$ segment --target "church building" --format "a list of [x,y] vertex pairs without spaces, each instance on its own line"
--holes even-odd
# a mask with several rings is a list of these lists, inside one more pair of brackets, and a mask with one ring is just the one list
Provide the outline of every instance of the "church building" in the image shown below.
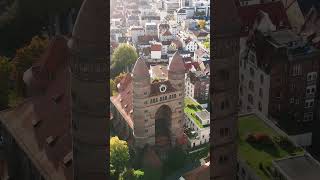
[[163,146],[172,147],[178,144],[182,144],[184,140],[183,120],[184,116],[184,108],[185,66],[182,57],[178,52],[176,52],[169,63],[168,68],[168,73],[166,77],[151,77],[149,70],[144,60],[140,57],[135,64],[132,73],[127,74],[120,82],[117,86],[119,93],[111,98],[111,111],[113,115],[113,123],[114,129],[119,132],[121,138],[126,139],[130,144],[137,148],[142,148],[146,145],[155,146]]

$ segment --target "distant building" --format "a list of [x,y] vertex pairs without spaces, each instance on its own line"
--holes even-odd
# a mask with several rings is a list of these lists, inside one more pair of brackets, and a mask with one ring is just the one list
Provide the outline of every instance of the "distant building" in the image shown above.
[[150,49],[151,53],[151,59],[161,59],[161,53],[162,45],[159,43],[155,43],[157,44],[152,44]]
[[130,35],[133,43],[136,44],[138,41],[138,37],[146,35],[145,34],[145,29],[141,26],[131,26],[129,30]]
[[178,1],[173,1],[168,0],[164,1],[164,9],[167,11],[165,12],[172,13],[178,9],[179,9],[179,5],[180,6]]
[[145,26],[145,35],[153,36],[157,36],[158,34],[158,25],[155,23],[146,23]]
[[210,79],[210,75],[206,74],[201,71],[193,71],[189,72],[188,72],[186,76],[185,88],[185,92],[187,96],[189,96],[193,98],[201,104],[207,104],[209,100],[208,101],[209,95],[209,89]]
[[126,24],[128,27],[133,26],[139,26],[140,24],[140,17],[137,15],[130,15],[127,19],[127,24]]
[[186,10],[181,8],[181,9],[176,10],[175,13],[176,22],[179,23],[180,23],[185,20],[187,19],[187,17]]

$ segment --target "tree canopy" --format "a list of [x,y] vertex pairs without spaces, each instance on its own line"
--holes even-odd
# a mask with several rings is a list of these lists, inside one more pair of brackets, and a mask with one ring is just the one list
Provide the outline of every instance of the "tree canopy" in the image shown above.
[[11,65],[8,58],[4,57],[0,57],[0,110],[6,109],[8,107],[9,101],[9,78],[11,69]]
[[111,171],[114,171],[114,173],[116,176],[124,171],[128,164],[130,157],[129,152],[129,148],[126,141],[120,140],[116,135],[115,137],[111,137],[110,142],[110,167]]
[[198,23],[200,29],[204,29],[206,24],[206,21],[204,20],[199,20]]
[[49,41],[47,37],[44,37],[37,36],[33,37],[29,44],[17,50],[14,58],[12,62],[12,71],[14,79],[16,83],[16,91],[19,96],[23,96],[24,94],[24,89],[23,74],[27,69],[31,67],[34,62],[38,60],[44,52],[48,45]]
[[115,50],[113,54],[112,53],[111,64],[111,74],[110,72],[111,78],[117,77],[116,76],[122,72],[125,72],[129,70],[134,64],[138,57],[138,55],[135,48],[130,45],[126,44],[120,44]]
[[120,174],[119,180],[142,180],[143,176],[144,176],[144,172],[140,170],[136,170],[131,168],[127,169],[126,167],[125,171],[122,171],[124,172]]

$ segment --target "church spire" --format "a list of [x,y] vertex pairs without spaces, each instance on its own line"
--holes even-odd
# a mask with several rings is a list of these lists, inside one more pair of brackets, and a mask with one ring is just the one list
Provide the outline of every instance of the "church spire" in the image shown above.
[[171,61],[170,61],[168,69],[173,72],[180,73],[185,73],[185,65],[181,55],[180,55],[178,51],[173,55],[173,56]]
[[150,76],[147,65],[146,64],[144,60],[140,57],[139,57],[136,62],[133,69],[132,74],[133,72],[133,78],[144,79],[146,79],[150,77]]
[[72,38],[69,43],[69,47],[73,49],[76,48],[82,48],[94,50],[101,50],[101,52],[106,54],[104,45],[108,45],[106,40],[107,36],[107,32],[109,31],[107,24],[107,17],[108,9],[106,1],[102,0],[84,0],[84,1],[78,14],[74,27],[72,34]]
[[240,27],[240,21],[237,8],[235,2],[235,0],[215,0],[213,4],[213,10],[214,16],[211,18],[213,18],[214,26],[214,32],[215,36],[218,35],[216,36],[223,34],[230,34],[239,33]]

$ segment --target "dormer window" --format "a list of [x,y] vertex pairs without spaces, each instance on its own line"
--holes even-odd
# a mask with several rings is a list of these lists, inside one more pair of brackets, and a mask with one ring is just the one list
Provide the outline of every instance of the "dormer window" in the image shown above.
[[33,119],[32,122],[33,127],[36,127],[40,124],[41,120],[39,119]]
[[70,166],[73,158],[73,154],[72,151],[70,152],[65,156],[63,160],[63,164],[67,167]]
[[52,144],[53,146],[57,138],[53,136],[50,136],[46,138],[46,140],[47,144],[51,146]]
[[62,99],[64,95],[65,94],[57,94],[53,96],[52,99],[56,104],[59,103]]

